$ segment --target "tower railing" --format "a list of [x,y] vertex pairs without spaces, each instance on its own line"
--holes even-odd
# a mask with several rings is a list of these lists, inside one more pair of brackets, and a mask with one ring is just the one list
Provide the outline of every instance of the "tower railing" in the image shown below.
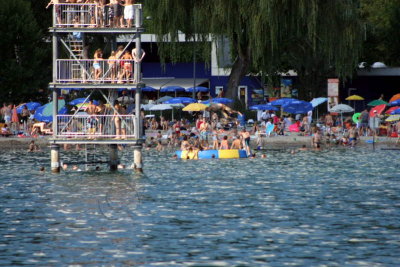
[[134,132],[135,126],[135,115],[129,114],[131,115],[57,115],[57,130],[56,137],[88,139],[103,138],[128,139],[137,139]]
[[[84,4],[81,3],[77,4],[55,4],[53,10],[54,27],[68,28],[72,27],[81,28],[103,28],[108,27],[115,28],[113,23],[117,24],[116,19],[120,20],[114,16],[116,11],[113,5],[104,5],[106,6],[95,4]],[[133,7],[133,14],[135,14],[135,10],[142,8],[141,4],[134,4]],[[124,7],[119,5],[119,11],[117,12],[122,12],[122,18],[124,15]],[[135,23],[132,23],[132,27],[134,27]]]
[[134,60],[114,59],[86,59],[82,60],[68,59],[59,59],[56,61],[57,65],[57,75],[56,82],[61,83],[125,83],[134,82]]

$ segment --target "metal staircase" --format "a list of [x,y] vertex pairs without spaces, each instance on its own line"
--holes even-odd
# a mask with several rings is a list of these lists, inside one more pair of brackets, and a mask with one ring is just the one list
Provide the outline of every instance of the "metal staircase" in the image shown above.
[[[73,33],[68,36],[68,45],[72,53],[69,57],[71,59],[83,59],[84,37],[83,39],[82,33],[78,32],[77,33]],[[82,77],[82,75],[85,75],[83,70],[82,69],[82,65],[78,62],[74,61],[71,65],[71,72],[72,76],[74,79],[78,79]]]

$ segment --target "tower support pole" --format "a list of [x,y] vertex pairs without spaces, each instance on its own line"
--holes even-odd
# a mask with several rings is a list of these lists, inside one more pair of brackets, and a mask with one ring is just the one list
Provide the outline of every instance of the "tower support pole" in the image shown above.
[[134,170],[139,173],[143,173],[142,155],[142,147],[141,145],[138,145],[134,146]]
[[59,173],[60,171],[60,159],[59,155],[60,151],[60,146],[57,144],[52,144],[51,147],[51,171],[54,173]]
[[110,158],[109,162],[110,170],[112,171],[116,171],[118,167],[119,160],[118,159],[118,148],[116,144],[111,144],[110,147],[110,152],[109,156]]
[[[141,42],[141,34],[142,33],[138,32],[135,43],[137,56],[137,60],[135,62],[135,76],[134,78],[137,84],[136,88],[135,99],[135,127],[134,131],[136,139],[138,140],[142,139],[143,135],[143,126],[141,112],[141,104],[142,90],[141,92],[142,85],[141,62],[142,53]],[[136,172],[141,173],[143,172],[142,159],[142,144],[138,144],[134,146],[134,168]],[[136,14],[135,15],[135,27],[138,29],[142,27],[142,9],[135,9]]]

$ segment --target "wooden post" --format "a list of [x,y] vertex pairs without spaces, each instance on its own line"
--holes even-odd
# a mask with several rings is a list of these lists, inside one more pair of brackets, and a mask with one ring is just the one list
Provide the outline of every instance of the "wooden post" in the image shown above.
[[60,146],[57,144],[52,144],[51,147],[51,171],[54,173],[59,173],[60,171],[60,162],[59,158]]
[[112,171],[116,171],[118,167],[118,148],[116,144],[111,144],[110,147],[110,158],[109,163],[111,172]]

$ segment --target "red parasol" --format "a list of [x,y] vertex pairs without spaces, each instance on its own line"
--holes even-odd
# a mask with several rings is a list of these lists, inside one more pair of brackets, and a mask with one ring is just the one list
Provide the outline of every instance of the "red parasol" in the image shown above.
[[381,114],[384,110],[385,110],[386,106],[385,104],[381,104],[381,105],[376,106],[371,109],[369,115],[370,117],[374,117]]
[[390,108],[384,113],[388,114],[392,114],[390,113],[397,109],[400,108],[400,106],[395,106]]

